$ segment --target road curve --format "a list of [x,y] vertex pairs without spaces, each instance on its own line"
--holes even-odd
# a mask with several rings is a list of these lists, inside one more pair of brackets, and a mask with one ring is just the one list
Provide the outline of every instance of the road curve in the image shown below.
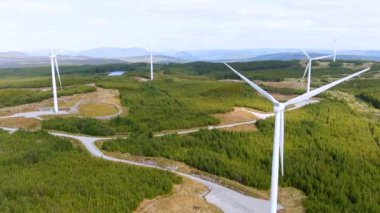
[[[203,179],[199,177],[179,172],[166,169],[153,165],[146,164],[117,158],[106,155],[102,152],[96,147],[95,142],[101,140],[109,140],[114,138],[103,137],[105,138],[97,137],[81,136],[68,134],[64,133],[50,132],[49,133],[55,136],[68,138],[75,139],[81,142],[88,151],[95,157],[101,158],[105,160],[133,165],[138,166],[151,168],[169,171],[186,178],[188,178],[198,182],[208,187],[210,191],[205,197],[206,201],[214,205],[220,209],[224,212],[229,213],[256,213],[269,212],[270,208],[270,203],[268,200],[258,199],[248,196],[213,182]],[[0,127],[2,129],[12,133],[18,130],[17,129],[11,128],[6,128]],[[279,209],[283,209],[282,208],[279,204]]]

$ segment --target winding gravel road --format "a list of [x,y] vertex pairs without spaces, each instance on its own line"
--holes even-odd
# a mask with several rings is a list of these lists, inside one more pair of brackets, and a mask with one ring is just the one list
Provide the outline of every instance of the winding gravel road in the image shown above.
[[[258,199],[251,197],[225,187],[216,183],[191,175],[186,174],[179,172],[166,169],[153,165],[146,164],[127,160],[120,159],[113,157],[108,156],[103,153],[96,147],[95,142],[101,140],[109,140],[115,138],[107,138],[82,136],[67,134],[65,133],[49,132],[51,134],[59,137],[63,137],[75,139],[81,142],[88,151],[95,157],[101,158],[105,160],[133,165],[138,166],[151,168],[169,171],[186,178],[188,178],[198,182],[208,187],[210,191],[205,197],[206,200],[220,209],[224,212],[229,213],[256,213],[269,212],[270,208],[270,202],[266,200]],[[14,128],[6,128],[0,127],[2,129],[12,133],[18,130]],[[279,204],[279,209],[283,209],[282,208]]]

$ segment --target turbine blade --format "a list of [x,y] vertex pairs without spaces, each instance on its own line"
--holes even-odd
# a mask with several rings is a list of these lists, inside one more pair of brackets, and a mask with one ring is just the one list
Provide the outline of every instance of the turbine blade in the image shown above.
[[309,64],[311,63],[311,59],[306,65],[305,71],[302,78],[302,81],[304,81],[306,74],[307,73],[309,69]]
[[60,85],[60,88],[62,91],[63,87],[62,89],[62,85],[59,69],[58,62],[56,56],[54,59],[57,73]]
[[372,68],[370,67],[355,73],[333,82],[316,89],[297,97],[290,100],[285,103],[286,107],[287,106],[301,102],[309,99],[331,88],[343,82],[362,74],[363,73],[368,71]]
[[305,54],[308,59],[310,59],[311,58],[309,54],[302,48],[301,49],[304,54]]
[[252,87],[263,96],[267,99],[273,103],[279,103],[276,99],[267,92],[260,87],[244,76],[237,71],[225,62],[224,64],[231,70],[241,78]]
[[281,172],[282,176],[284,176],[284,111],[281,111],[281,112],[280,116],[281,114],[280,127],[280,156]]

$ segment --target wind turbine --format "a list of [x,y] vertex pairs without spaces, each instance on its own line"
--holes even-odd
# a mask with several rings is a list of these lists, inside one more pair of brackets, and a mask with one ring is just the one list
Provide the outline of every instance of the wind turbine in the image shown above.
[[54,110],[55,114],[59,112],[59,110],[57,95],[56,80],[55,76],[57,71],[57,73],[60,85],[61,91],[62,89],[62,85],[59,70],[57,58],[57,54],[52,51],[50,53],[51,65],[52,83],[53,96]]
[[330,55],[323,56],[312,58],[310,56],[304,49],[301,49],[303,53],[304,53],[308,60],[305,71],[303,75],[302,80],[303,81],[306,75],[306,73],[308,73],[307,88],[307,92],[310,92],[311,80],[312,62],[315,61],[327,58],[331,58],[332,56],[334,63],[336,60],[336,46],[335,44],[334,54]]
[[153,66],[153,55],[151,49],[150,52],[150,80],[153,80],[154,79]]
[[286,102],[282,103],[278,101],[272,96],[267,92],[247,78],[241,74],[225,62],[225,65],[235,73],[258,92],[267,99],[274,104],[275,119],[273,153],[272,163],[271,184],[271,198],[270,196],[271,213],[277,213],[278,185],[279,161],[281,159],[281,172],[283,177],[284,167],[284,114],[286,107],[302,102],[311,98],[341,83],[359,75],[371,69],[369,68],[365,69],[338,80],[294,98]]

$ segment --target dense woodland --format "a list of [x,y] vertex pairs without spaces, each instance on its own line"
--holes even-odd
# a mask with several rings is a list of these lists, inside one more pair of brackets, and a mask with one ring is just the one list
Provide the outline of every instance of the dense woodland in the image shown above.
[[228,82],[224,82],[204,80],[165,78],[161,80],[142,84],[137,82],[132,81],[127,83],[122,79],[115,79],[98,83],[99,86],[107,88],[118,88],[121,94],[122,104],[129,108],[129,114],[127,118],[120,118],[114,121],[113,125],[121,124],[129,126],[128,129],[135,129],[138,125],[142,130],[159,131],[169,129],[176,129],[187,128],[217,124],[218,120],[209,115],[216,113],[224,113],[229,111],[235,106],[242,106],[254,108],[264,111],[268,111],[272,110],[272,106],[264,99],[253,92],[251,88],[243,84],[239,84]]
[[[175,135],[158,138],[152,138],[153,132],[217,124],[219,121],[211,114],[229,112],[234,106],[243,106],[265,111],[272,111],[272,105],[243,83],[220,81],[227,79],[239,79],[221,63],[194,62],[186,64],[168,64],[155,66],[155,81],[142,83],[130,78],[134,76],[148,77],[146,64],[87,66],[61,66],[63,84],[75,88],[94,88],[77,86],[94,82],[97,86],[119,90],[122,103],[128,110],[128,116],[117,117],[109,121],[73,117],[55,118],[41,122],[43,128],[69,132],[100,136],[120,134],[130,134],[128,139],[105,142],[102,148],[108,151],[127,152],[137,155],[160,156],[186,163],[201,170],[238,181],[246,185],[264,189],[269,189],[272,151],[273,119],[257,122],[258,132],[244,133],[217,131],[204,131],[184,136]],[[293,186],[307,193],[305,204],[307,212],[379,212],[380,170],[380,123],[358,114],[341,101],[328,99],[317,104],[286,113],[285,166],[285,176],[281,180],[281,186]],[[105,212],[107,205],[118,211],[131,211],[144,198],[166,193],[178,179],[166,173],[109,163],[91,158],[78,147],[68,146],[67,150],[56,152],[54,147],[58,146],[53,140],[68,144],[66,140],[54,138],[42,132],[34,133],[20,132],[13,136],[0,133],[0,150],[13,150],[9,156],[23,156],[33,162],[37,159],[35,164],[16,165],[4,155],[3,173],[0,184],[5,191],[0,193],[0,197],[9,196],[0,200],[0,211],[28,211],[35,207],[37,211],[53,211],[64,205],[68,207],[62,211],[87,210],[91,204]],[[5,78],[0,79],[0,101],[3,107],[38,101],[51,97],[51,93],[21,90],[27,88],[49,87],[51,83],[49,68],[23,68],[19,69],[0,69]],[[235,68],[251,79],[265,81],[282,81],[288,78],[301,78],[305,68],[297,61],[283,62],[258,62],[232,63]],[[379,109],[380,80],[372,79],[378,70],[374,69],[360,79],[352,80],[334,89],[351,94]],[[339,61],[326,67],[315,68],[313,72],[315,86],[325,84],[336,78],[357,71],[343,66],[348,62]],[[300,94],[305,91],[296,89],[281,89],[264,86],[270,93]],[[8,189],[15,172],[22,174],[16,188]],[[129,71],[125,76],[107,77],[107,72],[116,70]],[[63,176],[64,174],[83,174],[81,179]],[[140,188],[126,184],[131,182],[139,184],[145,182]],[[58,183],[56,188],[49,189],[48,184]],[[354,65],[362,65],[362,61],[350,61]],[[38,177],[27,182],[25,177]],[[143,172],[149,177],[139,178]],[[64,191],[66,185],[70,185],[68,192]],[[122,203],[118,198],[131,201]],[[81,89],[71,94],[87,91]],[[108,193],[95,194],[99,191]],[[12,171],[9,175],[4,171]]]
[[338,86],[338,90],[344,91],[353,94],[357,97],[373,106],[374,107],[380,109],[380,79],[357,79],[346,83],[339,87]]
[[66,118],[55,117],[57,118],[46,119],[48,120],[42,120],[42,128],[67,132],[73,133],[77,133],[96,136],[106,136],[113,135],[115,134],[114,130],[107,125],[105,123],[95,119],[91,118],[64,117]]
[[[281,186],[293,186],[302,190],[308,195],[305,204],[307,212],[380,212],[380,198],[377,194],[380,190],[379,180],[380,174],[379,166],[380,158],[380,125],[362,118],[349,108],[345,103],[334,100],[328,100],[318,104],[309,106],[303,109],[286,113],[285,160],[285,176],[281,180]],[[153,138],[142,135],[133,135],[128,139],[111,141],[104,143],[102,148],[107,151],[128,152],[136,155],[153,156],[161,156],[183,162],[199,169],[235,180],[247,185],[263,189],[268,189],[270,185],[270,179],[273,130],[273,118],[257,123],[258,132],[250,133],[237,133],[216,131],[203,131],[185,136],[168,136],[160,138]]]
[[167,172],[115,163],[106,161],[92,157],[80,147],[65,139],[54,137],[42,131],[32,133],[23,131],[11,135],[0,130],[0,148],[1,152],[0,159],[0,212],[132,212],[139,204],[143,200],[170,193],[173,184],[179,183],[181,179]]

